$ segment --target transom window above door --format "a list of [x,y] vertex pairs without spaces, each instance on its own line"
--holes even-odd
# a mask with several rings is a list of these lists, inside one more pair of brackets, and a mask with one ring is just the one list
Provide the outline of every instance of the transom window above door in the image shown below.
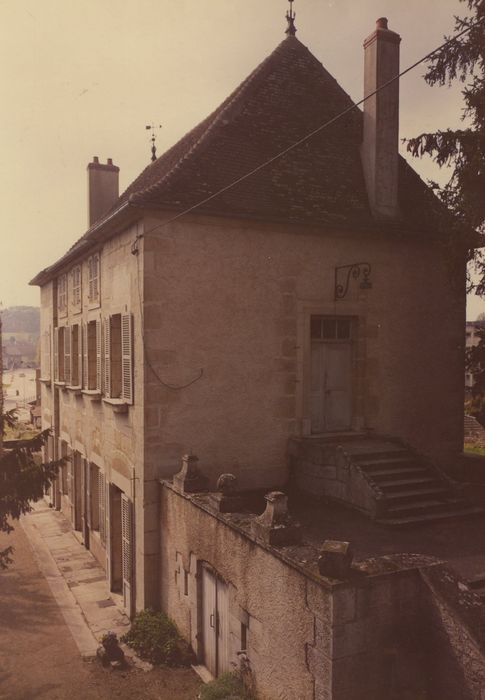
[[311,316],[311,340],[318,340],[333,341],[342,340],[351,340],[352,323],[350,318],[335,318],[323,316]]

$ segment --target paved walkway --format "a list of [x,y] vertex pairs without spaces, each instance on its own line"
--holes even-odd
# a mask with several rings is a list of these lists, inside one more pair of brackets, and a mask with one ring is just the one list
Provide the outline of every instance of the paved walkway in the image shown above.
[[39,568],[44,575],[83,656],[94,656],[101,638],[107,631],[113,631],[120,636],[126,632],[130,623],[128,618],[117,606],[109,591],[104,571],[92,554],[80,543],[74,534],[69,523],[62,514],[48,507],[44,501],[34,504],[33,511],[21,519],[21,524],[32,546]]
[[[9,535],[0,532],[0,549],[11,544],[14,548],[14,561],[7,571],[0,572],[0,700],[147,700],[195,700],[201,683],[191,669],[156,668],[148,672],[135,668],[121,672],[103,668],[98,662],[88,657],[97,647],[96,637],[121,620],[124,628],[125,619],[116,606],[99,607],[96,602],[109,599],[106,585],[99,589],[99,567],[91,556],[69,531],[69,526],[60,515],[41,504],[36,511],[22,519],[22,524],[14,522],[15,530]],[[66,570],[61,572],[56,564],[55,556]]]

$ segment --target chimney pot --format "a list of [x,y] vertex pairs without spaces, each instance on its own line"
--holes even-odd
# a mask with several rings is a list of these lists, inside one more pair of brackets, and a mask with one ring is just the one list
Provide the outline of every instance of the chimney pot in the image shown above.
[[93,159],[93,163],[98,164],[99,162],[99,158],[96,156],[94,156]]
[[380,17],[376,22],[376,29],[388,29],[388,19],[385,17]]
[[109,165],[113,165],[113,163],[112,158],[108,158],[107,160],[107,164]]

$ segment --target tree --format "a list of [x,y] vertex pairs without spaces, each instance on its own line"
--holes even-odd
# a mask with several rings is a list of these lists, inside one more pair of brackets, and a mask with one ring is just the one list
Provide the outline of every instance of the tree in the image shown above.
[[[11,520],[19,519],[20,515],[31,510],[30,502],[41,499],[57,474],[59,467],[65,460],[54,460],[42,463],[39,457],[40,451],[47,441],[50,431],[46,430],[29,439],[6,442],[3,447],[2,442],[6,429],[15,427],[17,420],[14,409],[0,415],[0,532],[10,533],[14,529]],[[0,569],[5,569],[12,561],[13,548],[9,546],[0,551]]]
[[[464,103],[462,119],[465,125],[460,129],[424,133],[407,141],[407,149],[414,156],[430,155],[439,166],[450,165],[453,173],[444,188],[439,188],[436,183],[432,183],[441,199],[453,213],[457,224],[454,235],[464,241],[463,232],[476,230],[485,234],[485,0],[459,0],[466,3],[470,12],[469,17],[455,17],[455,34],[469,30],[458,39],[449,43],[431,58],[425,79],[430,86],[449,84],[456,80],[464,84],[462,92]],[[465,244],[468,249],[468,259],[475,261],[476,268],[481,274],[480,282],[471,285],[479,293],[485,293],[485,261],[475,251],[474,241],[465,238]]]

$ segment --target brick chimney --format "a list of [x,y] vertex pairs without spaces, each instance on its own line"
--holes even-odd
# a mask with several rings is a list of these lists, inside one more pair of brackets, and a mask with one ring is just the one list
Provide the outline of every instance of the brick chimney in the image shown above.
[[[398,150],[399,128],[399,79],[395,81],[364,102],[364,129],[362,151],[363,166],[369,202],[373,215],[377,218],[395,218],[398,214]],[[364,96],[368,95],[399,74],[399,46],[401,39],[398,34],[388,29],[388,21],[385,17],[377,20],[375,31],[364,41]]]
[[119,196],[119,167],[113,165],[112,159],[108,159],[107,164],[100,163],[98,157],[94,157],[92,162],[87,165],[88,179],[88,226],[90,227],[112,208]]

